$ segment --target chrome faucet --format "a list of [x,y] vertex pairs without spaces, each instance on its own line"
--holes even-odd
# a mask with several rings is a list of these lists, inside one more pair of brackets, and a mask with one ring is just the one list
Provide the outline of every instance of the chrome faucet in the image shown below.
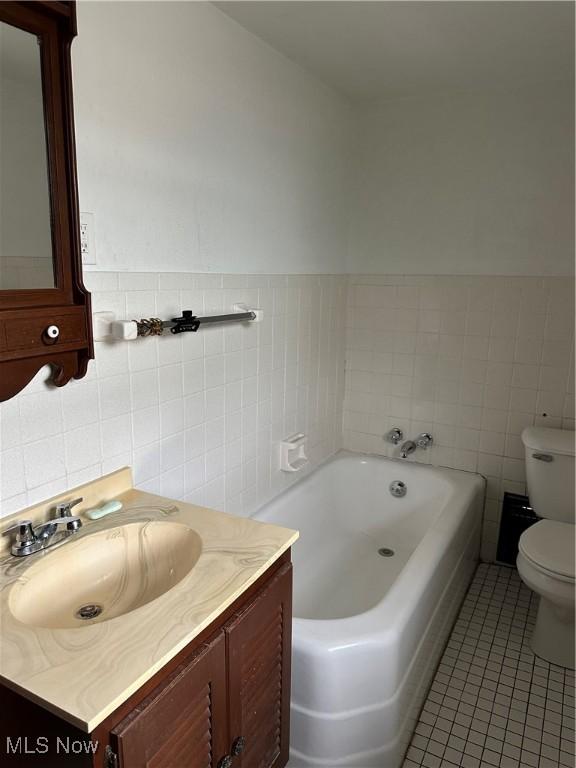
[[411,454],[416,451],[417,446],[415,442],[411,440],[409,440],[402,444],[400,451],[401,458],[407,458]]
[[15,540],[11,547],[11,554],[18,557],[27,556],[48,548],[64,540],[72,535],[82,527],[82,520],[72,514],[72,507],[81,502],[82,497],[69,502],[60,503],[56,507],[57,516],[35,527],[30,520],[21,520],[3,531],[3,535],[16,531]]
[[400,452],[401,458],[406,458],[411,454],[416,451],[417,448],[426,449],[433,443],[433,438],[431,434],[426,432],[420,434],[416,440],[417,441],[407,440],[401,447]]

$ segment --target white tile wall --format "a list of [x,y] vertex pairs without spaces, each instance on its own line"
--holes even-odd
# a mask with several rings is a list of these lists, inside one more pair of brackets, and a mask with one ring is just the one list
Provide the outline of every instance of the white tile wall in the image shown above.
[[199,314],[232,310],[233,303],[242,302],[264,309],[263,323],[203,329],[198,333],[119,343],[99,343],[87,376],[60,389],[45,386],[46,372],[42,371],[20,395],[0,405],[2,516],[125,465],[131,465],[139,488],[248,515],[295,479],[277,469],[277,442],[298,430],[309,434],[308,450],[312,467],[341,447],[341,421],[344,375],[344,319],[346,278],[341,276],[239,276],[176,274],[88,273],[85,280],[92,293],[93,311],[115,310],[120,318],[173,317],[186,307]]
[[494,558],[503,491],[525,493],[524,453],[519,434],[525,426],[535,424],[574,429],[574,281],[569,278],[532,278],[425,276],[378,276],[358,275],[349,277],[346,355],[346,389],[344,407],[344,445],[349,449],[396,456],[399,451],[381,438],[393,426],[400,426],[408,439],[426,430],[434,434],[434,445],[430,452],[419,451],[409,459],[483,473],[488,479],[482,555],[489,560]]
[[92,293],[94,311],[114,309],[120,317],[172,316],[189,307],[198,313],[229,311],[234,303],[244,302],[265,310],[262,324],[204,329],[198,334],[122,343],[99,343],[87,376],[60,389],[46,387],[44,371],[18,396],[0,405],[2,516],[124,465],[133,466],[136,484],[145,489],[247,515],[295,480],[277,468],[277,443],[295,430],[308,432],[311,468],[342,447],[342,411],[345,448],[393,456],[398,452],[381,438],[392,425],[401,427],[408,438],[429,430],[436,440],[430,452],[419,452],[409,459],[483,473],[488,479],[483,542],[483,558],[494,559],[503,491],[525,492],[521,430],[531,423],[574,429],[574,281],[566,278],[539,278],[392,276],[246,276],[132,273],[88,273],[85,280]]

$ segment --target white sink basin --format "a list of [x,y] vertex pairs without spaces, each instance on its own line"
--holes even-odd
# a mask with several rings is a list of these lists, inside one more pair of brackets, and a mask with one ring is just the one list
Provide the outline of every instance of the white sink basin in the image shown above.
[[10,610],[18,621],[37,627],[56,628],[82,628],[123,615],[156,599],[176,585],[192,570],[202,552],[202,540],[196,531],[182,524],[165,521],[137,522],[103,530],[68,542],[52,552],[48,552],[26,570],[12,588],[9,599]]

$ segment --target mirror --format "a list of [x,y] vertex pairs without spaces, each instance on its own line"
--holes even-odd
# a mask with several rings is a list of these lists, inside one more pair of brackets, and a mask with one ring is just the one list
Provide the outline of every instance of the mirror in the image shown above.
[[70,50],[77,31],[75,2],[71,0],[14,0],[0,3],[0,401],[7,400],[23,389],[42,367],[50,365],[52,384],[63,387],[71,378],[82,378],[93,355],[90,297],[83,284],[76,171]]
[[0,21],[0,290],[25,290],[55,287],[54,276],[47,152],[44,112],[40,42],[38,36]]

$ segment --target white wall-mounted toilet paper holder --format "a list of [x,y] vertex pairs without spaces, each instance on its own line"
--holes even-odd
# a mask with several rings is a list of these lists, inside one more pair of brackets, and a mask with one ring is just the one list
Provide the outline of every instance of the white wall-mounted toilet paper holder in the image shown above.
[[289,472],[295,472],[300,470],[309,462],[305,452],[305,447],[307,440],[307,436],[302,433],[298,433],[281,442],[280,447],[280,467],[282,471]]

